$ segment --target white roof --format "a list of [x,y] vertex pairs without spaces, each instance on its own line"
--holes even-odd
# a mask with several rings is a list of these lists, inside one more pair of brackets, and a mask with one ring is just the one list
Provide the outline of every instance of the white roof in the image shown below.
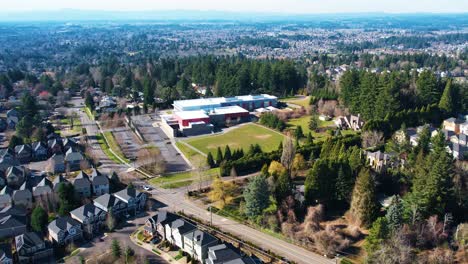
[[198,99],[182,100],[178,100],[174,101],[174,105],[177,105],[182,107],[195,106],[211,105],[220,104],[225,102],[240,101],[248,101],[264,99],[277,99],[277,97],[275,96],[270,95],[266,94],[263,94],[259,95],[249,95],[230,97],[224,97],[202,98]]
[[241,113],[248,113],[248,110],[246,110],[243,108],[239,106],[227,106],[225,107],[219,107],[214,109],[213,114],[224,114]]
[[207,116],[204,110],[196,110],[194,111],[180,111],[173,113],[182,119],[186,120],[187,119],[194,119],[205,118],[209,118],[208,114]]

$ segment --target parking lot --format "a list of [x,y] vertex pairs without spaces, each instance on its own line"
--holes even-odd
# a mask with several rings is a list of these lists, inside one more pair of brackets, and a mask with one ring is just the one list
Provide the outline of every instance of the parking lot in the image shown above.
[[185,171],[190,169],[190,167],[184,159],[177,151],[160,127],[153,126],[153,124],[160,122],[160,118],[156,114],[152,115],[145,115],[137,116],[133,117],[134,124],[137,126],[148,144],[152,144],[159,148],[163,157],[167,163],[166,170],[168,173],[181,171]]

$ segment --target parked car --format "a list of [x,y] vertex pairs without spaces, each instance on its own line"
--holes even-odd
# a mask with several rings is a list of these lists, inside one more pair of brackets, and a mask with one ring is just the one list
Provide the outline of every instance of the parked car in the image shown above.
[[147,185],[144,185],[143,188],[144,190],[148,191],[152,190],[152,187]]
[[153,245],[158,243],[159,242],[159,238],[156,237],[154,238],[150,241],[150,244],[154,244]]

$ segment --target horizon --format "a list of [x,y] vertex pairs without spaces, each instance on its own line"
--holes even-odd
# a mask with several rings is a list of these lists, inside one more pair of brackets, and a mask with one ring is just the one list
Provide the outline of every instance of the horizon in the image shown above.
[[82,0],[78,1],[74,0],[65,1],[53,0],[44,0],[39,2],[34,0],[19,0],[0,3],[0,14],[11,14],[53,12],[72,10],[94,12],[117,12],[121,13],[142,12],[164,12],[177,11],[210,12],[249,13],[255,13],[292,15],[296,14],[301,15],[324,14],[357,13],[378,13],[399,14],[422,13],[442,14],[447,13],[468,13],[468,2],[462,2],[455,0],[448,0],[444,1],[436,0],[416,0],[412,1],[400,0],[386,1],[356,0],[344,2],[340,0],[329,0],[325,5],[317,0],[293,0],[289,1],[271,0],[258,0],[253,2],[248,0],[227,0],[223,1],[209,0],[202,0],[196,1],[186,0],[162,1],[140,0],[134,0],[130,2],[123,0],[106,1]]

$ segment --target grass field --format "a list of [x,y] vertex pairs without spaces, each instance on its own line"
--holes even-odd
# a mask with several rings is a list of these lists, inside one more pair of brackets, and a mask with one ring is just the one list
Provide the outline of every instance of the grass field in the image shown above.
[[305,107],[306,109],[309,106],[310,98],[311,97],[307,96],[304,98],[297,98],[293,97],[289,98],[281,99],[279,100],[286,103],[289,103]]
[[112,134],[111,132],[104,132],[106,137],[106,138],[111,146],[108,145],[104,139],[104,136],[100,133],[96,135],[98,143],[100,144],[101,148],[106,155],[113,161],[120,164],[122,163],[112,151],[111,153],[111,148],[119,157],[128,163],[129,161],[123,154],[115,141],[115,139]]
[[241,148],[247,151],[251,144],[259,144],[264,152],[268,152],[276,150],[280,142],[282,142],[284,136],[279,133],[255,124],[246,124],[220,135],[210,135],[186,140],[185,142],[206,154],[210,152],[215,153],[218,147],[224,148],[227,144],[232,150]]
[[[160,177],[154,178],[150,180],[150,184],[161,187],[167,189],[177,188],[186,186],[191,184],[193,181],[198,180],[191,172],[180,172],[182,173],[170,174],[163,175]],[[219,168],[212,168],[203,173],[203,180],[211,179],[215,176],[219,175]]]
[[176,142],[176,145],[183,154],[192,164],[196,164],[198,161],[199,160],[206,160],[206,157],[202,156],[199,152],[195,151],[184,144],[180,142]]
[[[290,119],[287,123],[288,126],[293,129],[297,126],[301,126],[303,130],[303,132],[306,136],[311,130],[310,130],[308,125],[310,120],[310,117],[311,116],[307,115],[296,119]],[[332,120],[328,121],[323,121],[319,120],[319,128],[328,128],[335,129],[335,125],[333,121]],[[316,133],[318,132],[312,131],[312,135],[315,139],[319,141],[321,140],[325,140],[328,136],[326,132]],[[342,131],[341,131],[343,135],[354,134],[357,132],[350,130],[344,130]]]

